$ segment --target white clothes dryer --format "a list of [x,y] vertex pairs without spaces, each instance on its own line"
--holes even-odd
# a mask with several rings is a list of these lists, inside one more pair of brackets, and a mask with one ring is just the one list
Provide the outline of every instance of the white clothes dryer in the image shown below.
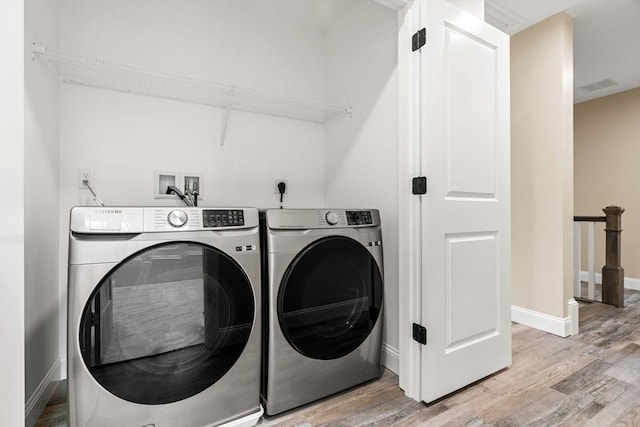
[[378,377],[381,373],[380,359],[382,334],[383,279],[382,239],[379,213],[376,209],[358,210],[273,209],[261,212],[262,235],[264,315],[262,400],[267,414],[273,415],[310,402]]
[[197,427],[230,424],[237,426],[255,424],[262,413],[259,399],[261,304],[258,212],[255,208],[149,207],[75,207],[70,212],[67,351],[70,425],[74,427],[110,427],[117,426],[146,427]]

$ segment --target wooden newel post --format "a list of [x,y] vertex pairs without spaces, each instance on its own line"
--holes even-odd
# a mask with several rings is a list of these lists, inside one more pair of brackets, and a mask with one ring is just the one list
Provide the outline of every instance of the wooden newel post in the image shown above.
[[605,230],[606,234],[605,257],[605,265],[602,269],[602,302],[617,307],[624,307],[624,270],[621,264],[621,216],[625,209],[617,206],[609,206],[603,209],[606,216],[606,223]]

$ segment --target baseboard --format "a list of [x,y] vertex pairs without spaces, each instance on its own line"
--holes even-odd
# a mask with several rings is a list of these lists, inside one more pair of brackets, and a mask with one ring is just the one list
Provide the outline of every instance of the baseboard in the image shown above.
[[550,315],[532,310],[512,305],[511,310],[511,317],[512,321],[562,337],[567,337],[577,332],[578,326],[578,305],[572,298],[569,302],[569,316],[562,318]]
[[399,375],[399,354],[398,350],[392,347],[385,343],[382,347],[381,364],[391,371],[397,375]]
[[[624,287],[627,289],[636,290],[640,290],[640,279],[636,278],[628,277],[624,277]],[[580,281],[588,281],[588,271],[580,271]],[[602,277],[601,273],[595,273],[595,280],[596,284],[602,284]]]
[[59,359],[57,359],[27,401],[25,405],[25,427],[33,427],[44,409],[55,390],[60,373],[60,368],[61,364]]
[[627,290],[628,289],[640,291],[640,279],[637,278],[625,277],[625,281],[624,286]]

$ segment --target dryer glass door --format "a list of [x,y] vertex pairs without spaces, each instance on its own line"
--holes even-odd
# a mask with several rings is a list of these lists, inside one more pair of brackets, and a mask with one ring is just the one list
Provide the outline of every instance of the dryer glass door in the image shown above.
[[85,307],[80,325],[79,336],[80,348],[86,367],[99,384],[113,394],[128,401],[144,404],[162,404],[178,401],[195,395],[218,381],[231,367],[240,356],[249,338],[254,320],[254,296],[249,280],[237,262],[216,248],[196,243],[179,242],[157,245],[135,254],[114,268],[97,286]]
[[291,263],[283,276],[278,296],[278,315],[281,328],[288,342],[300,353],[311,358],[327,360],[341,357],[356,349],[369,335],[379,316],[382,304],[382,276],[377,263],[369,251],[360,243],[350,238],[341,236],[331,236],[316,241],[301,251]]

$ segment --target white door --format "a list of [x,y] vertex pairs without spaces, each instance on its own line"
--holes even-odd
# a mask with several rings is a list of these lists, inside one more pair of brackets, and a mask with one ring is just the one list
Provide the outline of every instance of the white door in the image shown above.
[[422,350],[421,400],[430,402],[510,365],[511,360],[510,295],[510,237],[509,40],[507,35],[445,1],[431,0],[422,3],[421,21],[426,29],[426,44],[420,49],[421,107],[421,171],[427,177],[428,191],[421,197],[422,247],[422,321],[427,330],[427,343]]

